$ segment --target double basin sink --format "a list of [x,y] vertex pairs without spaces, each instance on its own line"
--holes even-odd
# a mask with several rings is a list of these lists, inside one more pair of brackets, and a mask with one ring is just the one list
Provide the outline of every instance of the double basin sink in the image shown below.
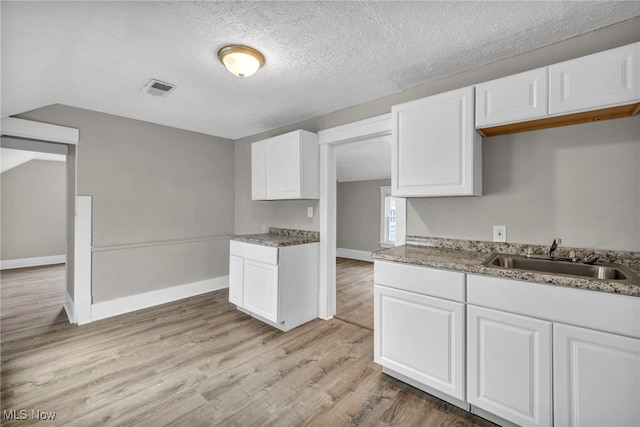
[[640,285],[640,278],[628,269],[622,266],[614,264],[588,264],[550,259],[544,259],[530,258],[523,256],[504,254],[494,254],[484,261],[482,265],[486,267],[498,268],[510,270],[516,269],[525,271],[569,276],[579,278],[598,279],[612,281],[617,281]]

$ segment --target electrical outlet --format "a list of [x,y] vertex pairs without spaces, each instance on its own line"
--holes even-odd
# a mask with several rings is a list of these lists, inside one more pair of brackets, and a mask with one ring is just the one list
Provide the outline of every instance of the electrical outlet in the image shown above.
[[505,242],[507,241],[506,230],[506,226],[504,225],[494,225],[493,228],[493,241],[496,242]]
[[313,218],[313,209],[314,211],[313,207],[307,207],[307,217],[309,218]]

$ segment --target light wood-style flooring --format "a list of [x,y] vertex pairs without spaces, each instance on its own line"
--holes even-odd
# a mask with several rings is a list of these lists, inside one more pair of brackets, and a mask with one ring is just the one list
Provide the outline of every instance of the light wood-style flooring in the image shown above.
[[238,311],[228,301],[228,292],[224,290],[80,326],[69,325],[63,311],[62,266],[2,271],[1,284],[1,410],[26,410],[30,419],[33,410],[56,413],[54,421],[2,420],[2,426],[44,425],[49,426],[301,426],[387,425],[402,426],[488,426],[492,424],[382,374],[379,366],[373,363],[373,333],[368,329],[337,319],[312,321],[285,334]]
[[373,292],[374,274],[373,263],[369,262],[344,258],[336,258],[336,313],[335,317],[342,320],[373,331],[373,307],[374,299]]

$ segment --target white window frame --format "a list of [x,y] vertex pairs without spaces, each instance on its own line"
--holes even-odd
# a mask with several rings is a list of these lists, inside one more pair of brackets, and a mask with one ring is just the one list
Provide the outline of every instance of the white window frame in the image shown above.
[[[388,240],[387,217],[387,210],[386,197],[392,197],[391,186],[380,186],[380,235],[379,246],[387,248],[396,246],[396,240],[392,241]],[[397,208],[396,210],[396,219],[397,217]],[[396,229],[396,238],[397,236],[397,227]]]

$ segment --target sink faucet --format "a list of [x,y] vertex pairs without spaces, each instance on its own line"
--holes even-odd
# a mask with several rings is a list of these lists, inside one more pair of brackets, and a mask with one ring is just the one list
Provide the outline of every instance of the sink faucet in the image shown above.
[[561,239],[559,238],[555,238],[550,247],[547,251],[547,255],[551,258],[554,258],[555,256],[555,252],[559,244],[561,244]]

